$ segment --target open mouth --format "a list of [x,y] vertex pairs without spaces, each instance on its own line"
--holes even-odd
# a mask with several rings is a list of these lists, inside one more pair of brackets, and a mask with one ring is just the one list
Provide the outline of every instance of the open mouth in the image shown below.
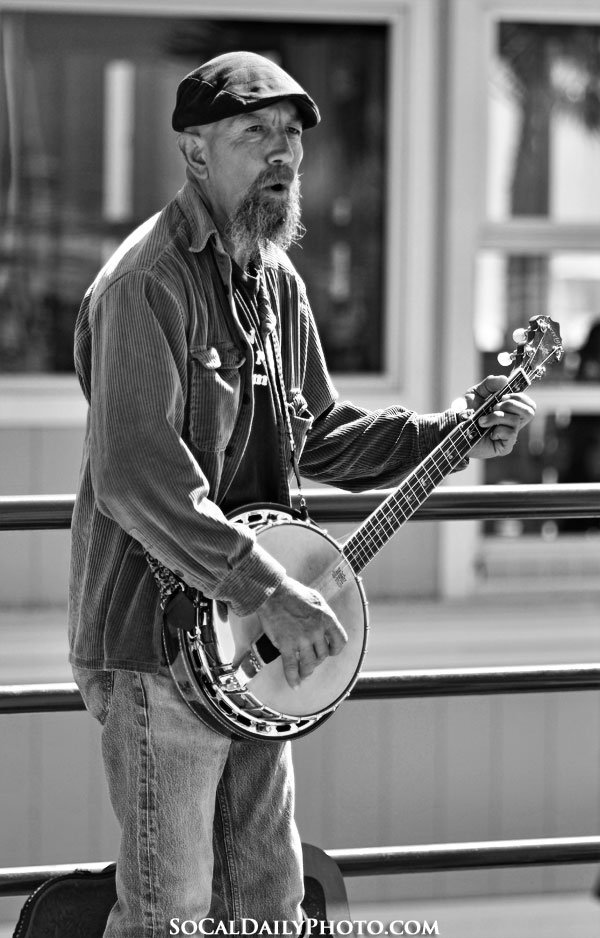
[[276,192],[283,192],[287,191],[287,187],[284,184],[280,183],[276,183],[268,187],[271,191]]

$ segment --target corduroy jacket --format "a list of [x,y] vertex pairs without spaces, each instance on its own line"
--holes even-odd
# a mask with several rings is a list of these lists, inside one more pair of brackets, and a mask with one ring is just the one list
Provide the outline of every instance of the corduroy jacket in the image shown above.
[[[231,483],[248,439],[253,416],[252,346],[237,317],[232,298],[231,262],[199,194],[189,180],[171,203],[131,235],[102,270],[86,294],[76,323],[74,363],[89,408],[80,478],[72,524],[69,630],[71,663],[83,668],[155,671],[159,667],[162,617],[158,590],[143,553],[147,551],[189,585],[230,605],[237,615],[246,615],[258,608],[277,587],[286,573],[280,563],[259,545],[250,529],[228,521],[218,506]],[[348,402],[339,402],[329,376],[303,282],[284,253],[274,248],[263,253],[263,288],[269,311],[266,328],[278,332],[289,416],[304,476],[356,490],[392,485],[417,464],[459,420],[454,411],[422,416],[399,406],[369,412]],[[290,466],[286,423],[280,411],[280,466],[287,480]]]

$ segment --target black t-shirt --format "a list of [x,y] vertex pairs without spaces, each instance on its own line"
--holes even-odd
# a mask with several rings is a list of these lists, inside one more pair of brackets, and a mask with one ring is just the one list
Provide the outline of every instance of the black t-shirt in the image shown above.
[[254,395],[254,415],[248,442],[234,479],[221,504],[221,509],[227,513],[242,506],[256,502],[277,502],[281,501],[279,461],[280,443],[273,389],[265,360],[265,350],[261,326],[258,297],[260,275],[256,268],[247,273],[232,261],[232,276],[236,309],[242,326],[251,337],[254,350],[254,369],[252,390]]

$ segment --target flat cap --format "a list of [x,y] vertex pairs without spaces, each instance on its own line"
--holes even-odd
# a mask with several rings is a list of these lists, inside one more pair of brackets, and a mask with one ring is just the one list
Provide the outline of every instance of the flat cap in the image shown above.
[[172,128],[180,132],[187,127],[211,123],[229,117],[261,109],[284,99],[290,99],[297,106],[304,129],[316,126],[320,119],[319,111],[314,101],[295,80],[271,60],[254,53],[241,51],[222,54],[212,59],[190,73],[182,80],[177,89],[176,103],[172,118]]

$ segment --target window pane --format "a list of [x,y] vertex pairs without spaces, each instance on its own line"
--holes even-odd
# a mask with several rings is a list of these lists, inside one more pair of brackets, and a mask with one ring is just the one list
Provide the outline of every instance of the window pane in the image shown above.
[[[513,351],[512,332],[527,325],[530,317],[545,311],[559,325],[565,351],[564,361],[549,367],[543,383],[584,383],[597,397],[597,412],[589,414],[568,413],[563,407],[558,413],[539,417],[520,435],[519,442],[511,454],[501,459],[485,461],[486,483],[600,482],[600,253],[557,252],[551,255],[513,256],[485,250],[478,258],[475,319],[474,328],[476,344],[481,356],[481,374],[498,373],[497,354],[504,350]],[[557,524],[535,522],[485,525],[488,531],[519,533],[523,530],[570,531],[597,531],[600,527],[599,519],[566,520]]]
[[303,168],[303,220],[308,233],[291,255],[306,283],[332,370],[378,372],[382,368],[384,173],[387,31],[385,26],[285,22],[182,20],[177,18],[24,13],[5,13],[0,20],[6,68],[0,82],[0,369],[4,371],[72,371],[72,327],[83,294],[107,256],[124,235],[171,200],[184,179],[183,163],[169,125],[177,81],[201,62],[224,51],[242,47],[270,56],[291,72],[317,100],[324,122],[306,135]]
[[483,357],[483,369],[497,367],[498,352],[513,349],[513,330],[528,326],[529,318],[543,312],[559,323],[565,353],[564,360],[549,369],[543,381],[600,381],[600,375],[593,359],[600,356],[598,332],[600,328],[600,252],[556,252],[550,255],[510,255],[495,251],[481,251],[478,258],[474,325],[476,344]]
[[501,22],[497,27],[495,56],[491,67],[489,84],[488,177],[488,217],[497,221],[519,216],[540,216],[559,221],[600,222],[600,26],[550,23]]

